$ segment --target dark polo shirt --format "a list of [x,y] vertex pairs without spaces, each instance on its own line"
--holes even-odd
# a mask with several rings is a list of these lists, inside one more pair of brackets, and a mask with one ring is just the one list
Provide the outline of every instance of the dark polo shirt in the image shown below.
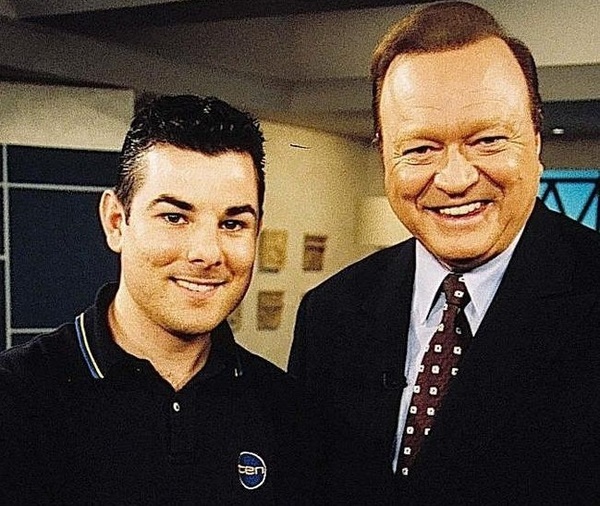
[[308,456],[297,426],[299,418],[297,393],[291,379],[276,367],[237,345],[226,323],[213,331],[213,346],[207,364],[184,388],[177,392],[157,373],[149,362],[129,355],[113,342],[107,326],[107,309],[117,287],[108,284],[99,292],[96,303],[73,322],[0,354],[0,500],[3,504],[157,504],[304,504]]

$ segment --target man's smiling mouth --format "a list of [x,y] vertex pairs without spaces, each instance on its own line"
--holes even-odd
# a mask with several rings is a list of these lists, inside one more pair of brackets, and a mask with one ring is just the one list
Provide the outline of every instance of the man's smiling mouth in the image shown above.
[[440,214],[454,216],[463,216],[477,211],[482,208],[483,204],[482,202],[475,202],[473,203],[467,204],[459,206],[447,207],[440,208],[437,210]]
[[186,280],[180,279],[174,279],[175,283],[180,286],[191,291],[202,293],[207,293],[221,286],[224,282],[220,280],[207,280],[203,282],[194,282]]

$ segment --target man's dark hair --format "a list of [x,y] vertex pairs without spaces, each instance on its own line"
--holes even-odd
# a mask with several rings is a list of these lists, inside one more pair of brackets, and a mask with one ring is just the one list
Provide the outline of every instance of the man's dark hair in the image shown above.
[[518,62],[526,80],[529,98],[531,116],[536,133],[541,130],[542,116],[542,105],[538,87],[538,80],[535,62],[529,49],[519,40],[508,35],[490,13],[480,7],[464,2],[443,2],[416,9],[389,29],[377,46],[373,54],[371,66],[371,75],[373,99],[372,104],[374,122],[375,140],[380,142],[380,122],[379,107],[383,82],[388,69],[395,57],[402,54],[419,54],[440,52],[459,49],[487,38],[494,37],[501,39],[506,43]]
[[247,113],[237,110],[225,102],[214,97],[200,97],[192,95],[180,95],[176,96],[161,96],[150,99],[142,99],[146,103],[137,104],[136,111],[124,141],[119,162],[119,173],[115,190],[116,195],[124,207],[127,218],[130,214],[132,199],[144,180],[144,164],[142,158],[154,146],[164,144],[195,151],[208,155],[217,155],[229,152],[248,153],[252,157],[257,177],[259,215],[262,217],[265,187],[264,160],[264,138],[257,120]]

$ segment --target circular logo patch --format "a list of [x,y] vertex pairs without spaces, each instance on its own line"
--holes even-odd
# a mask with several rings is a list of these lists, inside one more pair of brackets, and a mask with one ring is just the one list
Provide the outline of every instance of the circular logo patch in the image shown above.
[[246,488],[251,490],[260,487],[266,481],[267,468],[263,459],[259,456],[251,452],[241,452],[238,461],[238,472],[241,483]]

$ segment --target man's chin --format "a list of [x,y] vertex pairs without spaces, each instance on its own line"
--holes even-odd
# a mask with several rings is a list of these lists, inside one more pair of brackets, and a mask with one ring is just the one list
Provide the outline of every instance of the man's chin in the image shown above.
[[173,328],[169,329],[169,333],[175,338],[182,341],[187,342],[191,342],[203,339],[210,337],[211,333],[217,325],[207,325],[199,327],[198,326],[188,325],[189,326]]

